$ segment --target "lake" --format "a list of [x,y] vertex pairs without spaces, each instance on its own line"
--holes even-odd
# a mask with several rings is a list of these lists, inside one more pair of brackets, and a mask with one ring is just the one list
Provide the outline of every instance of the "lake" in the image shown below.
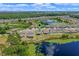
[[58,44],[45,42],[43,42],[41,43],[40,52],[42,53],[46,56],[79,56],[79,42],[74,42],[63,44]]

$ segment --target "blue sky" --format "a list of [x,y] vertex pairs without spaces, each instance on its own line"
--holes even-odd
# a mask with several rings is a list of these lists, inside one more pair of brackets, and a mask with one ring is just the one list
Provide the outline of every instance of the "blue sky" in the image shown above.
[[79,3],[0,3],[0,11],[79,11]]

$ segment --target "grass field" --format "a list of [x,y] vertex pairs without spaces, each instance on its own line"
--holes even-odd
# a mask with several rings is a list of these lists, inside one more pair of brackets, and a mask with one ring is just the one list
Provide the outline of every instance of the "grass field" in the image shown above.
[[0,35],[0,44],[5,44],[7,40],[8,36],[7,34],[3,34],[5,35]]

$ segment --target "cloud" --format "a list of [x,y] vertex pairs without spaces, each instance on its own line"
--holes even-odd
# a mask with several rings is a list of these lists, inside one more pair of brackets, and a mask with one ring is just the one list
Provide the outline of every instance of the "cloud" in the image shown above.
[[3,3],[0,3],[0,11],[79,11],[79,3],[53,3],[55,4],[47,3],[5,3],[7,4]]
[[57,5],[61,6],[59,5],[64,6],[75,6],[73,7],[79,6],[79,3],[56,3],[56,5]]
[[[42,11],[52,11],[54,9],[52,8],[57,8],[49,3],[41,3],[43,4],[36,3],[38,4],[34,4],[30,5],[34,8],[32,10]],[[52,9],[52,10],[51,10],[51,9]]]
[[27,4],[16,4],[16,6],[30,6]]

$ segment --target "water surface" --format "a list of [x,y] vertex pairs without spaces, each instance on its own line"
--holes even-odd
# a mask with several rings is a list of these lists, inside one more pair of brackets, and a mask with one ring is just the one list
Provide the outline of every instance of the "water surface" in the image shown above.
[[47,56],[79,56],[79,42],[74,42],[63,44],[58,44],[45,42],[42,42],[40,49],[41,49],[40,52]]

